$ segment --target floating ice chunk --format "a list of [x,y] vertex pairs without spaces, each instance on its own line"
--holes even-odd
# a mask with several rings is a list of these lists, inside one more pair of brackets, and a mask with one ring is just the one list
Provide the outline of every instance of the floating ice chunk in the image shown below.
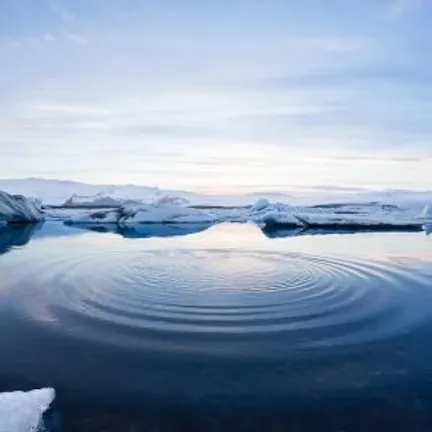
[[169,205],[183,206],[187,206],[190,202],[188,200],[179,196],[165,195],[160,197],[156,200],[152,204],[156,206]]
[[394,212],[388,213],[378,213],[351,214],[323,213],[317,214],[311,213],[309,214],[299,213],[295,216],[307,227],[320,227],[345,228],[350,227],[368,228],[408,229],[421,229],[421,222],[402,212]]
[[215,221],[214,215],[198,209],[191,208],[167,204],[169,205],[145,205],[135,208],[124,209],[125,216],[121,218],[120,223],[125,225],[129,224],[144,223],[211,223]]
[[37,222],[43,220],[44,216],[37,201],[25,197],[20,195],[11,195],[0,190],[0,220],[8,222]]
[[143,201],[129,199],[125,197],[118,197],[113,195],[106,192],[101,191],[93,195],[86,196],[74,194],[62,204],[65,207],[83,207],[81,206],[90,207],[117,207],[126,205],[139,204]]
[[114,209],[112,210],[102,210],[98,211],[84,212],[71,216],[66,219],[66,223],[73,224],[117,224],[121,216],[121,209]]
[[50,388],[46,388],[25,392],[19,391],[7,393],[0,393],[0,432],[35,432],[41,428],[42,417],[43,413],[47,410],[54,399],[55,395],[54,389]]
[[261,198],[252,206],[251,211],[252,212],[256,212],[261,211],[267,208],[271,205],[269,201],[267,199]]
[[261,224],[265,225],[280,224],[289,225],[294,227],[303,225],[295,216],[293,212],[293,207],[286,204],[278,203],[264,203],[265,200],[259,200],[255,206],[253,206],[249,215],[247,215],[247,220],[261,225]]

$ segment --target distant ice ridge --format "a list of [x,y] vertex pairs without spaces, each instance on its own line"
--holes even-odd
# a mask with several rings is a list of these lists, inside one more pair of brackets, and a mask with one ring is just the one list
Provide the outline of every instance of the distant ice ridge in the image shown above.
[[30,199],[20,195],[11,195],[0,190],[0,221],[7,222],[37,222],[44,219],[44,215],[40,207],[40,203],[33,199]]
[[211,224],[225,222],[252,222],[262,226],[272,227],[335,228],[346,229],[355,227],[377,229],[409,229],[419,230],[425,222],[425,215],[419,215],[417,209],[402,209],[394,205],[382,205],[377,203],[359,204],[338,204],[307,207],[293,206],[281,203],[272,203],[267,200],[259,199],[253,206],[232,208],[198,208],[189,206],[183,201],[164,197],[154,203],[103,210],[93,210],[81,211],[67,217],[67,213],[63,215],[70,224],[117,224],[123,226],[139,224],[153,224],[164,223],[168,224],[203,223]]
[[19,391],[7,393],[0,393],[0,432],[36,432],[43,429],[42,420],[42,415],[49,407],[55,397],[55,391],[51,388],[44,388],[25,392]]

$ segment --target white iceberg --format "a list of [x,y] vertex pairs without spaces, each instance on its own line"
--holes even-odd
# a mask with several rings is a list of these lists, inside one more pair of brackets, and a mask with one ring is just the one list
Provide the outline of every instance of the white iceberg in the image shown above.
[[246,217],[247,221],[253,222],[259,225],[271,225],[282,224],[288,226],[296,227],[304,225],[294,216],[295,208],[285,204],[264,202],[267,200],[259,200],[251,209],[249,214]]
[[271,205],[269,201],[267,199],[263,198],[259,199],[258,199],[256,203],[251,207],[251,212],[256,212],[261,211],[267,208]]
[[215,215],[209,213],[199,209],[168,204],[160,205],[154,205],[150,204],[137,207],[126,208],[123,210],[124,214],[120,219],[120,224],[126,225],[130,224],[149,223],[212,223],[216,221]]
[[26,222],[38,222],[44,219],[44,215],[38,202],[20,195],[11,195],[0,190],[0,221],[7,222],[15,222],[19,223]]
[[142,203],[141,201],[124,198],[115,197],[103,192],[99,192],[94,195],[86,196],[74,194],[68,199],[63,203],[63,207],[71,208],[78,207],[118,207],[127,205],[138,204]]
[[189,202],[186,198],[178,196],[170,195],[162,195],[153,202],[152,204],[158,206],[165,205],[186,206],[190,203]]
[[80,212],[80,213],[68,216],[65,220],[66,223],[71,224],[117,224],[119,221],[122,214],[122,209],[113,209],[111,210],[102,210],[86,212]]
[[398,210],[386,211],[375,211],[373,210],[369,212],[355,213],[334,213],[336,212],[312,213],[299,212],[294,216],[306,226],[304,227],[312,227],[345,228],[353,228],[390,229],[411,229],[420,230],[422,225],[419,219],[413,213]]
[[0,432],[35,432],[42,429],[42,415],[47,410],[54,399],[55,395],[54,389],[50,388],[45,388],[24,392],[20,391],[5,393],[0,393]]

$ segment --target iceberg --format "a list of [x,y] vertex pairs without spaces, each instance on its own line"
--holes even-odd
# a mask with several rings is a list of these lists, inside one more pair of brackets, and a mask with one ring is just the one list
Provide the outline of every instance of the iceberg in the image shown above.
[[269,201],[267,199],[263,198],[259,199],[258,199],[256,203],[252,206],[251,211],[254,212],[258,212],[263,210],[267,208],[271,205]]
[[20,391],[5,393],[0,393],[0,432],[35,432],[42,429],[42,415],[49,407],[55,397],[55,391],[51,388],[45,388],[26,392]]
[[64,202],[62,206],[67,208],[82,207],[121,207],[119,206],[138,204],[142,203],[141,201],[124,198],[115,197],[103,192],[99,192],[94,195],[84,196],[74,194],[68,199]]
[[295,208],[283,203],[270,203],[266,200],[261,199],[251,209],[249,214],[246,216],[247,221],[253,222],[259,225],[268,226],[278,225],[278,224],[293,228],[303,226],[303,223],[297,219],[294,213]]
[[122,213],[122,209],[113,209],[111,210],[101,210],[97,211],[83,212],[67,217],[65,221],[68,224],[116,224],[118,223]]
[[20,195],[11,195],[0,190],[0,221],[11,223],[32,223],[41,221],[45,218],[38,202]]
[[212,223],[216,221],[215,215],[209,213],[199,209],[177,205],[167,204],[159,205],[153,204],[136,207],[125,208],[123,211],[124,215],[120,219],[119,223],[123,225],[133,224],[148,223]]
[[116,209],[92,211],[81,212],[67,217],[64,221],[69,224],[116,224],[123,225],[146,224],[158,224],[205,223],[212,223],[216,221],[215,215],[199,209],[166,203],[156,203],[154,204],[147,204],[127,206]]

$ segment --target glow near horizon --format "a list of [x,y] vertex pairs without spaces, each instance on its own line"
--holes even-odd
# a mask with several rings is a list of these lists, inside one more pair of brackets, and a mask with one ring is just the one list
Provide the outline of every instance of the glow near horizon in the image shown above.
[[421,0],[372,0],[349,5],[339,1],[309,0],[301,3],[280,0],[219,2],[134,0],[125,1],[9,0],[0,4],[0,58],[4,67],[0,81],[0,177],[46,177],[102,183],[132,183],[209,192],[281,191],[298,187],[333,186],[376,188],[430,189],[432,184],[432,80],[427,17],[432,11],[432,6]]

